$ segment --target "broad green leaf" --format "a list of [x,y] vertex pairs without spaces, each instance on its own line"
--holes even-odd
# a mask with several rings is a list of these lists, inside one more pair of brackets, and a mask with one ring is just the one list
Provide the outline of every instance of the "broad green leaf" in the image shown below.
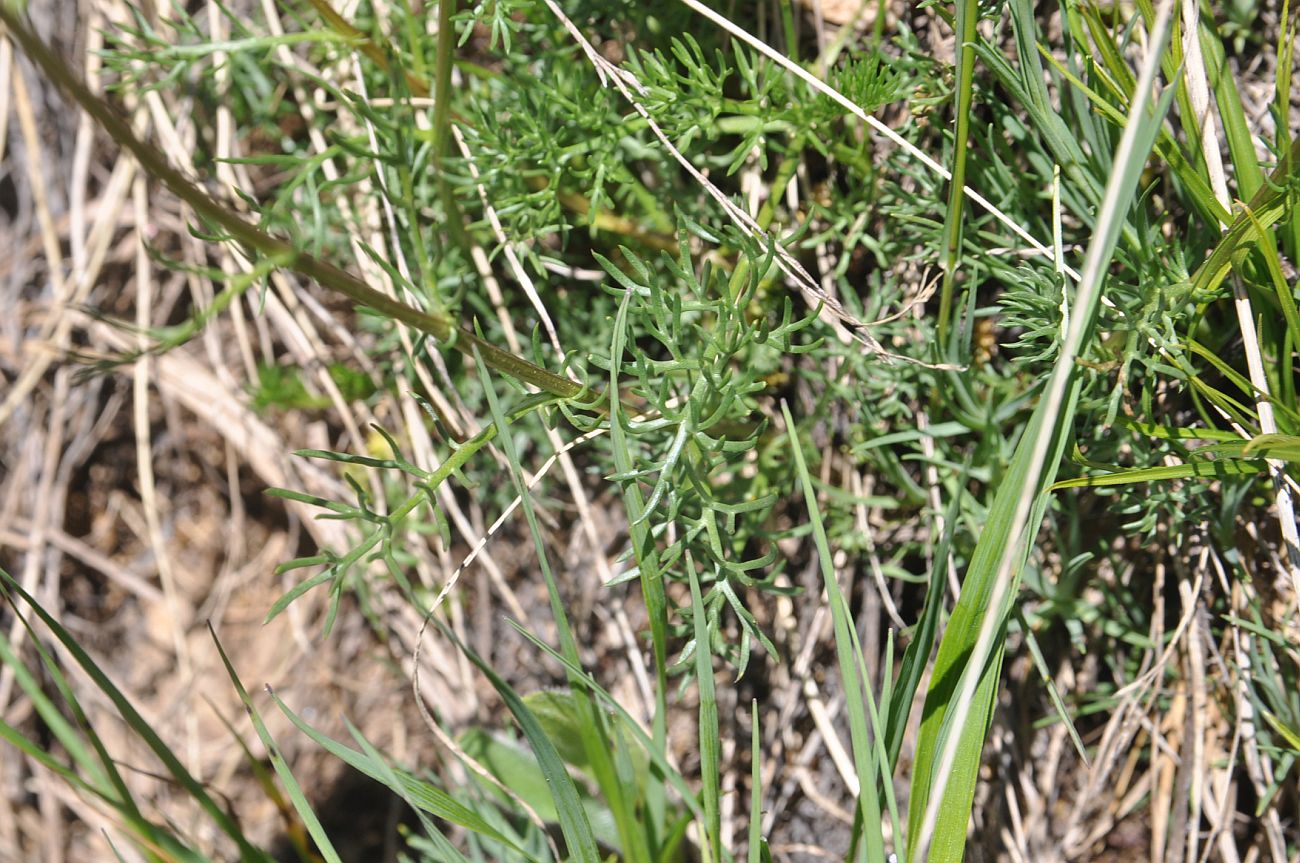
[[583,720],[579,705],[571,692],[551,690],[544,690],[523,695],[523,701],[536,717],[547,734],[556,744],[558,752],[564,761],[572,767],[585,770],[591,765],[581,741],[580,724]]

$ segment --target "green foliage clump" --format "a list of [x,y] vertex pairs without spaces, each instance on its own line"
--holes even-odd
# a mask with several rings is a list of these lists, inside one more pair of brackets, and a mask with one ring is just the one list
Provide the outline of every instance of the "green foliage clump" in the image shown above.
[[[277,267],[302,274],[370,309],[358,320],[379,379],[333,366],[326,371],[345,399],[372,400],[439,382],[416,397],[439,463],[417,464],[399,430],[379,429],[365,452],[300,451],[339,468],[349,499],[332,501],[291,488],[272,492],[350,524],[350,547],[320,550],[279,567],[300,576],[269,616],[319,587],[330,592],[329,628],[350,593],[383,633],[373,587],[386,578],[437,627],[439,593],[409,575],[429,541],[452,546],[445,483],[492,513],[519,509],[555,627],[551,641],[514,624],[562,675],[562,691],[521,697],[486,658],[443,631],[490,683],[519,727],[519,738],[475,728],[458,739],[464,753],[486,765],[459,801],[439,783],[392,770],[362,739],[356,751],[289,717],[322,746],[400,792],[428,817],[410,850],[428,860],[675,859],[733,860],[721,842],[718,662],[746,685],[786,661],[770,608],[792,597],[829,610],[855,783],[851,858],[899,859],[959,862],[1003,673],[1021,653],[1037,672],[1040,714],[1063,724],[1086,760],[1084,726],[1146,672],[1163,645],[1151,571],[1191,565],[1183,548],[1210,547],[1248,596],[1257,570],[1234,546],[1237,525],[1269,518],[1294,484],[1300,426],[1295,380],[1300,313],[1282,264],[1300,253],[1300,151],[1280,121],[1263,165],[1224,52],[1243,50],[1253,6],[1236,2],[1200,31],[1238,200],[1225,198],[1202,143],[1177,21],[1148,4],[1065,4],[1049,32],[1030,2],[927,4],[927,12],[959,31],[951,67],[906,19],[810,46],[792,3],[742,9],[733,25],[766,32],[785,64],[686,3],[647,11],[629,0],[489,1],[439,9],[440,39],[408,5],[363,4],[352,22],[309,0],[293,34],[272,38],[243,23],[219,46],[182,14],[165,34],[141,18],[115,42],[109,64],[129,92],[193,83],[201,106],[226,105],[262,148],[234,162],[275,178],[242,200],[257,222],[198,207],[203,226],[263,268],[228,290],[241,293]],[[614,591],[639,592],[652,705],[633,718],[593,674],[552,550],[541,512],[562,496],[531,474],[559,437],[585,441],[571,456],[616,521]],[[1260,605],[1206,594],[1186,614],[1211,609],[1213,637],[1246,645],[1237,661],[1265,671],[1239,686],[1264,719],[1260,739],[1288,782],[1297,746],[1296,665]],[[252,397],[258,410],[319,410],[297,369],[264,365]],[[669,719],[696,711],[699,781],[687,780],[668,752]],[[1080,655],[1100,656],[1095,689],[1061,695],[1050,668]],[[869,601],[890,608],[890,631],[868,646],[855,620]],[[310,89],[321,106],[317,136],[280,126]],[[1289,42],[1279,37],[1275,115],[1290,116]],[[398,299],[360,289],[329,263],[363,267]],[[870,124],[788,67],[807,69],[879,122]],[[228,91],[211,89],[200,64],[225,53]],[[458,437],[441,405],[453,399],[479,427]],[[672,674],[699,696],[688,707],[668,696]],[[746,841],[751,862],[766,851],[755,820]],[[899,767],[904,735],[916,734],[910,775]],[[909,810],[900,815],[894,786],[908,788]]]

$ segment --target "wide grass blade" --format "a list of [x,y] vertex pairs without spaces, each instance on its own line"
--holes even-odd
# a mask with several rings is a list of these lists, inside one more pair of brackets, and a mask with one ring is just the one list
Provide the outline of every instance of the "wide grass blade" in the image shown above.
[[1201,15],[1200,20],[1200,41],[1215,98],[1238,185],[1238,197],[1244,200],[1253,197],[1264,183],[1264,176],[1257,158],[1237,79],[1229,66],[1224,47],[1215,30],[1211,16]]
[[955,863],[962,859],[984,737],[992,715],[1004,644],[1005,621],[1029,547],[1047,506],[1046,487],[1051,483],[1069,442],[1080,385],[1075,361],[1094,325],[1104,277],[1126,218],[1139,177],[1173,92],[1167,92],[1152,116],[1148,109],[1158,62],[1168,36],[1172,2],[1165,0],[1154,23],[1147,53],[1135,87],[1129,117],[1119,144],[1083,266],[1068,329],[1052,373],[997,494],[971,560],[959,600],[939,646],[919,738],[909,817],[910,860]]

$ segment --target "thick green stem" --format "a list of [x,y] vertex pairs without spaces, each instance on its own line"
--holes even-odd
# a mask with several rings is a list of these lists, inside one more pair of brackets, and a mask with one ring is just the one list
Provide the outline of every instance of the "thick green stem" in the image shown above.
[[441,166],[441,159],[445,155],[450,123],[450,96],[454,49],[454,30],[451,19],[455,10],[455,0],[439,0],[438,7],[435,80],[434,89],[433,144],[435,161]]
[[958,0],[956,11],[956,52],[958,72],[954,148],[947,212],[945,222],[945,244],[939,314],[937,327],[940,350],[945,350],[949,323],[952,312],[952,299],[955,277],[960,257],[967,149],[970,112],[972,105],[975,27],[978,16],[977,0]]
[[460,207],[446,178],[445,159],[447,152],[447,142],[450,135],[452,75],[456,43],[454,27],[451,20],[455,10],[455,0],[439,0],[436,48],[437,53],[434,86],[433,147],[433,164],[437,173],[438,190],[447,218],[447,225],[454,243],[465,250],[470,247],[464,226],[464,219]]

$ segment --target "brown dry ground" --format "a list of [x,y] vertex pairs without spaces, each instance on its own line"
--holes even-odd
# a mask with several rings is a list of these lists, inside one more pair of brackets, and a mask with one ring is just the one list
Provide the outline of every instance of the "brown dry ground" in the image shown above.
[[[180,350],[85,376],[86,360],[122,354],[138,345],[130,330],[100,318],[171,323],[211,297],[211,284],[150,261],[144,246],[182,260],[237,269],[187,233],[187,215],[0,41],[0,269],[0,563],[72,631],[195,775],[226,800],[252,839],[271,848],[296,826],[261,791],[229,724],[259,760],[265,758],[227,679],[204,623],[211,623],[348,861],[395,860],[394,825],[403,813],[388,795],[351,777],[288,726],[261,689],[266,683],[326,732],[345,739],[344,716],[396,762],[439,769],[446,751],[419,715],[409,681],[419,618],[381,578],[372,584],[372,607],[383,621],[384,639],[347,598],[331,637],[320,637],[325,604],[318,590],[265,626],[266,609],[302,574],[276,575],[275,564],[323,546],[348,547],[339,524],[263,494],[272,485],[347,500],[339,472],[288,455],[300,447],[364,451],[372,418],[416,436],[420,414],[398,395],[366,408],[338,399],[324,368],[333,361],[369,362],[348,327],[350,315],[288,276],[274,281],[263,308],[249,298]],[[1189,723],[1189,704],[1204,705],[1207,685],[1194,674],[1171,673],[1168,689],[1157,674],[1115,713],[1085,723],[1087,742],[1104,750],[1090,770],[1081,766],[1060,726],[1033,727],[1046,714],[1041,682],[1026,659],[1010,661],[977,806],[970,860],[1156,860],[1178,851],[1177,827],[1147,813],[1185,809],[1193,746],[1213,803],[1206,825],[1238,834],[1244,860],[1268,847],[1238,796],[1239,772],[1223,768],[1236,726],[1212,696],[1204,723]],[[779,860],[828,860],[848,836],[848,796],[825,739],[844,736],[829,644],[829,622],[806,549],[791,548],[793,582],[812,589],[761,612],[791,666],[760,668],[739,690],[723,689],[724,758],[747,777],[748,698],[763,698],[765,826]],[[641,619],[632,591],[600,593],[599,579],[620,549],[616,505],[598,497],[579,507],[576,493],[563,489],[549,528],[589,665],[636,710],[642,705],[634,667],[645,660],[627,646]],[[122,837],[114,815],[10,748],[0,756],[0,862],[113,860],[110,839]],[[546,604],[526,538],[508,529],[464,576],[448,621],[524,690],[556,682],[558,672],[499,621],[507,613],[548,634]],[[167,819],[221,861],[232,851],[186,796],[157,778],[158,765],[83,674],[71,678],[89,716],[149,813]],[[423,697],[453,731],[501,722],[499,705],[449,646],[426,638],[421,662]],[[95,28],[128,19],[119,0],[48,0],[31,4],[40,31],[95,85],[100,79]],[[122,104],[181,165],[194,151],[195,127],[182,87]],[[258,362],[279,359],[307,368],[308,389],[332,406],[305,412],[254,411],[249,395]],[[431,541],[416,567],[419,579],[438,586],[497,513],[481,511],[472,499],[446,498],[445,505],[465,520],[449,549]],[[7,668],[0,672],[0,706],[5,722],[38,736],[41,729]],[[1058,650],[1057,683],[1067,692],[1094,684],[1097,662]],[[889,622],[873,589],[860,589],[863,640],[873,651]],[[1178,670],[1206,663],[1204,639],[1186,637],[1162,660]],[[674,730],[674,752],[689,774],[693,766],[689,699]],[[740,848],[747,790],[743,780],[727,795],[725,816]],[[825,459],[826,479],[862,490],[862,478]],[[0,616],[9,638],[25,638],[11,613]],[[1204,619],[1193,615],[1185,632],[1204,634]],[[1101,573],[1097,589],[1132,574]],[[1163,570],[1169,558],[1153,553],[1149,565]]]

